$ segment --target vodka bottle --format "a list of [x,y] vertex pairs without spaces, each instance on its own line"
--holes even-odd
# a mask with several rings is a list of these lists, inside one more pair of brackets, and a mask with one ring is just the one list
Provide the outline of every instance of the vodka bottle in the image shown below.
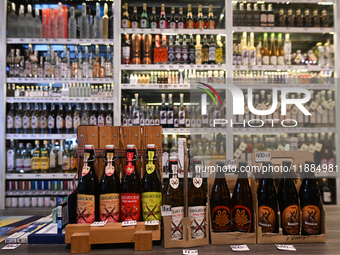
[[62,3],[60,2],[58,3],[59,7],[59,12],[56,18],[56,38],[65,38],[65,20],[62,13],[63,12],[62,7]]
[[86,14],[86,5],[84,2],[82,5],[82,14],[80,18],[80,39],[88,39],[89,37],[89,23],[88,18]]
[[24,6],[22,5],[20,5],[19,15],[17,21],[17,38],[25,38],[26,21],[26,19],[24,15]]
[[41,21],[39,17],[39,9],[35,9],[34,27],[34,37],[37,38],[41,38],[42,34],[42,25]]
[[41,29],[41,38],[48,38],[48,27],[46,19],[46,15],[43,15]]
[[100,15],[100,4],[98,3],[96,3],[96,14],[94,18],[94,38],[97,39],[101,39],[102,37],[102,19]]
[[50,38],[56,38],[56,33],[55,35],[56,29],[56,20],[54,16],[54,9],[55,8],[51,7],[51,17],[49,18],[49,22],[48,27],[49,25],[48,31],[49,29],[48,36]]
[[11,11],[8,15],[7,22],[8,26],[7,24],[8,35],[7,33],[8,38],[15,38],[17,37],[18,27],[17,29],[18,23],[18,18],[15,12],[16,11],[15,7],[16,9],[15,3],[12,2],[11,7]]
[[75,16],[74,7],[71,7],[70,11],[71,13],[70,12],[70,17],[68,21],[68,38],[71,39],[76,39],[77,33],[76,28],[77,30],[77,26]]
[[27,12],[25,20],[25,38],[29,38],[34,37],[34,19],[32,15],[32,7],[29,3],[27,7]]

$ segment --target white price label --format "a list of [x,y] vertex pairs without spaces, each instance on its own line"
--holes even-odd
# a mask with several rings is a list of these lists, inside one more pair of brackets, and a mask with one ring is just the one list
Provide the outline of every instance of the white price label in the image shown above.
[[304,144],[302,144],[300,148],[300,150],[305,151],[307,151],[309,147],[308,145]]
[[183,255],[189,254],[198,255],[198,250],[183,250]]
[[284,151],[285,147],[284,146],[280,144],[281,145],[278,145],[277,151]]
[[234,152],[234,157],[239,158],[241,156],[242,152],[240,149],[236,149],[235,154]]
[[145,225],[149,225],[153,226],[157,225],[155,226],[159,225],[159,221],[157,220],[153,221],[145,221]]
[[232,250],[233,251],[248,251],[250,250],[248,246],[246,245],[230,245],[230,247]]
[[225,166],[228,168],[238,167],[237,166],[237,161],[235,160],[226,160],[225,162]]
[[167,216],[172,216],[171,206],[169,205],[164,205],[166,206],[161,206],[161,213],[162,217]]
[[318,104],[314,101],[313,100],[309,106],[310,109],[315,110],[317,108]]
[[315,150],[319,152],[321,152],[323,145],[320,143],[316,142],[315,145]]
[[256,152],[255,155],[255,162],[261,162],[270,161],[271,159],[271,153],[269,152]]
[[296,251],[296,247],[295,249],[294,245],[285,245],[275,244],[276,248],[279,250],[294,251]]
[[122,227],[130,226],[134,226],[137,225],[137,221],[135,220],[133,221],[123,221],[122,223]]
[[243,151],[246,149],[247,145],[246,143],[242,142],[239,147],[240,150]]
[[108,222],[106,221],[96,221],[94,222],[89,226],[94,227],[102,227]]
[[15,249],[21,245],[22,244],[7,244],[7,245],[2,248],[2,249],[6,250]]

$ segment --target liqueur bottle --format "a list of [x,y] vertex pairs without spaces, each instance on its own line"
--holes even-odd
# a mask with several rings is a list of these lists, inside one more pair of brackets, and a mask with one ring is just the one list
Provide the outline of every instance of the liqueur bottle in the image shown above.
[[109,37],[109,23],[108,10],[108,6],[106,2],[104,5],[104,16],[102,18],[102,39],[108,39]]
[[194,36],[190,35],[190,40],[188,50],[188,64],[195,64],[195,47],[193,41],[193,37]]
[[99,211],[99,215],[100,221],[106,221],[114,223],[119,222],[120,218],[120,192],[121,190],[119,177],[115,166],[115,162],[116,158],[114,145],[108,145],[104,148],[105,156],[103,159],[105,163],[104,171],[100,181]]
[[162,106],[161,104],[160,115],[160,125],[164,128],[168,127],[167,126],[167,108],[165,104],[165,94],[161,94]]
[[167,111],[166,115],[167,113],[167,124],[168,128],[173,128],[174,126],[174,111],[172,101],[172,94],[169,94],[168,97],[169,102],[168,104]]
[[135,221],[133,220],[139,221],[141,212],[140,196],[141,192],[141,184],[139,175],[136,168],[136,162],[138,159],[136,152],[136,148],[135,145],[127,145],[126,152],[126,163],[125,172],[122,179],[121,184],[121,204],[120,202],[121,210],[121,221]]
[[130,53],[131,47],[129,38],[129,34],[126,34],[125,37],[125,41],[122,46],[122,63],[125,64],[130,64]]
[[162,185],[157,162],[158,162],[158,157],[156,153],[156,148],[154,144],[148,144],[146,148],[146,154],[145,158],[146,162],[145,171],[142,182],[142,212],[144,221],[150,221],[161,220],[162,193]]
[[221,41],[221,35],[217,35],[216,40],[217,40],[216,45],[215,57],[216,59],[216,64],[222,64],[223,62],[223,43]]
[[216,46],[215,44],[213,35],[210,36],[209,53],[209,58],[208,63],[211,64],[215,64],[216,62]]
[[208,44],[206,35],[204,35],[203,39],[202,54],[202,64],[208,64],[209,62],[209,44]]
[[185,127],[185,106],[183,104],[184,98],[184,94],[180,94],[180,103],[178,116],[179,120],[179,127],[181,128]]
[[35,142],[35,146],[37,146],[33,149],[31,154],[32,154],[31,162],[32,172],[35,173],[41,173],[41,150],[39,144],[39,140],[36,140]]
[[[200,42],[200,37],[201,39],[200,35],[196,35],[196,39],[195,52],[195,64],[197,65],[201,65],[202,63],[202,46]],[[189,56],[190,54],[190,47],[189,49]]]

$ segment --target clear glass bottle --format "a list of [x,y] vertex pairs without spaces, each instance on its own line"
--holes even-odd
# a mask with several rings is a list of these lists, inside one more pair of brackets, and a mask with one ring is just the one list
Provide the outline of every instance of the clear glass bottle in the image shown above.
[[34,37],[34,19],[32,13],[32,7],[29,3],[27,6],[27,11],[25,19],[25,38],[29,38]]
[[24,5],[20,5],[19,14],[18,18],[17,19],[17,38],[25,38],[26,34],[25,29],[26,31],[26,20],[24,12]]
[[76,39],[77,37],[77,23],[75,17],[75,12],[74,7],[71,7],[70,10],[70,18],[68,20],[68,38],[71,39]]
[[48,38],[56,38],[56,27],[57,23],[56,19],[54,15],[55,11],[54,13],[54,9],[52,6],[50,10],[51,15],[49,19],[48,26]]
[[84,3],[82,3],[82,14],[80,18],[79,17],[80,21],[79,25],[80,27],[80,39],[88,39],[89,37],[89,21],[86,12],[86,4]]
[[94,18],[94,24],[93,28],[94,32],[94,38],[97,39],[102,39],[102,19],[100,15],[100,4],[98,3],[96,3],[96,14]]

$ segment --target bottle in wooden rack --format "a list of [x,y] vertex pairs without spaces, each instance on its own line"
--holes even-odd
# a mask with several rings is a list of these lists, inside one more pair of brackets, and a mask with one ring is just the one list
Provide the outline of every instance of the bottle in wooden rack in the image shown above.
[[[278,192],[279,207],[281,215],[281,224],[282,230],[284,235],[295,235],[299,234],[300,225],[299,220],[299,200],[296,188],[293,179],[288,178],[289,173],[284,171],[284,175],[280,182]],[[282,166],[283,170],[290,171],[292,163],[289,161],[283,161]]]
[[141,206],[140,202],[141,186],[140,178],[136,168],[136,162],[137,158],[135,145],[127,145],[126,152],[126,163],[125,172],[122,179],[121,184],[121,221],[131,221],[135,220],[138,221],[140,220]]
[[238,174],[238,178],[233,191],[232,200],[232,212],[233,232],[240,232],[249,233],[253,232],[253,200],[251,190],[249,184],[246,170],[247,164],[246,162],[239,162]]
[[[262,229],[262,233],[278,233],[279,228],[278,221],[278,217],[277,210],[278,212],[277,200],[277,196],[272,177],[271,176],[267,176],[261,180],[260,179],[259,185],[257,190],[258,204],[258,219],[259,225]],[[263,162],[262,167],[269,170],[270,165],[271,167],[271,162]]]
[[99,198],[100,202],[99,209],[99,213],[100,221],[106,221],[116,223],[114,222],[119,222],[120,218],[120,182],[118,174],[114,163],[115,157],[115,147],[112,145],[108,145],[104,148],[105,154],[105,162],[106,160],[104,171],[100,183],[100,194]]
[[178,164],[176,156],[171,156],[169,160],[169,170],[170,172],[169,181],[163,195],[163,205],[170,205],[172,213],[171,220],[171,234],[170,239],[175,240],[179,240],[183,239],[183,222],[182,222],[184,215],[184,200],[182,191],[179,184],[179,179],[177,178],[178,170]]
[[99,185],[97,177],[95,171],[93,162],[95,161],[95,150],[93,145],[85,145],[84,156],[84,163],[81,175],[78,182],[77,193],[77,223],[93,223],[95,220],[99,220],[98,213],[98,208],[99,204],[98,197]]
[[[217,162],[216,164],[217,168],[215,180],[212,189],[210,197],[211,222],[211,228],[214,233],[225,232],[231,232],[231,202],[230,193],[225,179],[225,175],[222,169],[224,166],[224,162]],[[220,171],[217,169],[221,169]]]
[[313,161],[306,161],[304,170],[305,177],[302,181],[300,188],[299,195],[301,207],[302,216],[302,224],[301,235],[316,235],[321,233],[322,213],[322,209],[321,196],[320,191],[314,173],[311,169],[317,167]]
[[150,221],[161,220],[162,193],[162,184],[158,166],[157,164],[158,160],[156,153],[156,148],[154,144],[148,144],[146,150],[146,160],[145,173],[143,177],[142,184],[142,212],[144,221]]

